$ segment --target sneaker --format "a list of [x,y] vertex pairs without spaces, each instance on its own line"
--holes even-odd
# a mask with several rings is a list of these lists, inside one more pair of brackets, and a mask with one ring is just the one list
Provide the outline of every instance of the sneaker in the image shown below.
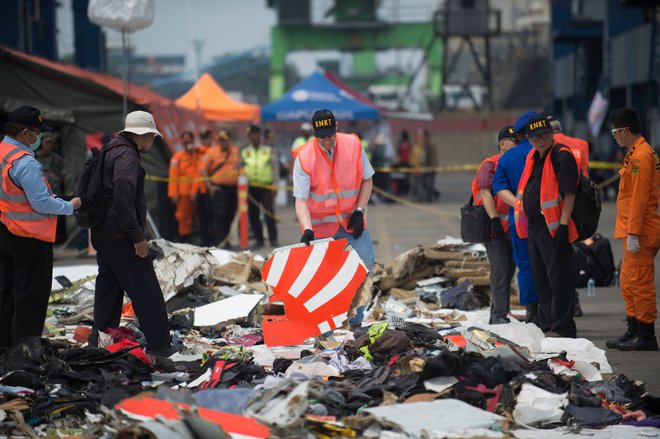
[[490,320],[489,324],[493,325],[502,324],[506,324],[511,322],[509,318],[507,317],[495,317]]

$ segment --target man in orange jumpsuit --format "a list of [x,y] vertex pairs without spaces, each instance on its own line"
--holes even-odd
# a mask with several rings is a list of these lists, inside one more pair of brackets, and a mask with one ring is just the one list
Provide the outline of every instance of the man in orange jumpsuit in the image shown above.
[[660,216],[657,211],[658,207],[657,189],[660,182],[660,161],[658,156],[642,135],[639,117],[633,108],[622,108],[611,117],[612,133],[618,145],[624,148],[629,148],[619,172],[621,176],[617,201],[617,216],[614,237],[620,239],[626,238],[620,276],[621,293],[626,307],[627,331],[621,336],[606,342],[607,347],[626,351],[637,350],[658,350],[654,325],[657,315],[654,273],[654,259],[660,247]]
[[195,210],[195,204],[193,200],[197,186],[195,182],[199,177],[199,166],[201,154],[196,149],[194,143],[194,138],[191,132],[187,131],[181,134],[181,141],[184,149],[174,154],[171,160],[169,178],[168,195],[176,206],[175,218],[178,222],[178,230],[180,242],[190,242],[192,231],[192,223]]

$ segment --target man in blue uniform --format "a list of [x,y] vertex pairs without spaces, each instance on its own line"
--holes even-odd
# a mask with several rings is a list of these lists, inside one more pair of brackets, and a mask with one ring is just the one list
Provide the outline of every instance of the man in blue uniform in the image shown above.
[[526,112],[518,118],[514,125],[514,130],[521,141],[518,145],[508,151],[500,158],[493,182],[493,192],[509,206],[509,222],[510,226],[509,233],[512,240],[514,261],[518,269],[518,283],[520,294],[520,302],[526,309],[527,317],[526,321],[538,324],[538,301],[533,280],[531,264],[527,247],[527,240],[519,237],[515,228],[514,214],[515,194],[525,166],[526,158],[532,147],[529,141],[525,136],[525,127],[530,119],[539,115],[535,112]]

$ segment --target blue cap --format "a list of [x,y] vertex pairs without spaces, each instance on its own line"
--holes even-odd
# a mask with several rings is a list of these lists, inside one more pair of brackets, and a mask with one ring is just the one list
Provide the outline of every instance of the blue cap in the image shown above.
[[528,111],[520,116],[516,121],[513,128],[516,133],[523,134],[527,124],[529,120],[533,118],[538,117],[538,113],[533,111]]

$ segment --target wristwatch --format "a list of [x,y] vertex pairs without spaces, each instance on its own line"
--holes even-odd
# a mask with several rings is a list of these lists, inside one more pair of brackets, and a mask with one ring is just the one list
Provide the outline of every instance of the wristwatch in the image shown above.
[[361,213],[363,214],[365,213],[365,209],[361,207],[358,207],[357,206],[356,211]]

